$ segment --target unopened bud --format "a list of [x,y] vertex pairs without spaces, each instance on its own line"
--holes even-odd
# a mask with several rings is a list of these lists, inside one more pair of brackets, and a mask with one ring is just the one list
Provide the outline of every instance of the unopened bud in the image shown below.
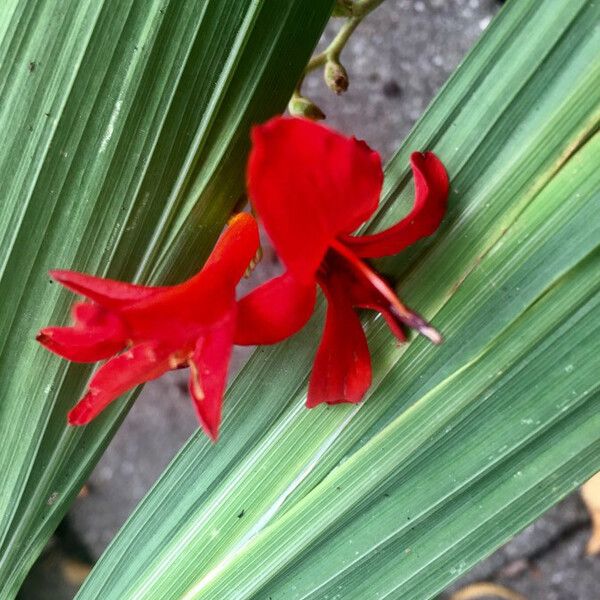
[[299,116],[311,119],[312,120],[320,120],[325,119],[325,115],[319,107],[306,97],[298,95],[294,95],[288,105],[288,110],[292,116]]
[[342,64],[335,60],[328,59],[325,65],[324,72],[324,78],[327,85],[331,90],[337,94],[341,94],[347,90],[349,83],[348,75]]

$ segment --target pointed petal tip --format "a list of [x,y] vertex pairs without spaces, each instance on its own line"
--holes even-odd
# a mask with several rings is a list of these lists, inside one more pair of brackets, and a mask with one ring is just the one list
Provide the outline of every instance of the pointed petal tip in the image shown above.
[[200,419],[200,424],[202,429],[214,445],[218,441],[219,433],[219,423],[210,423],[201,418]]
[[48,272],[49,276],[56,280],[59,278],[64,271],[65,270],[57,269],[50,269]]
[[310,394],[307,397],[305,405],[307,409],[312,409],[320,405],[325,404],[330,404],[324,399],[318,399],[312,398]]
[[438,157],[433,153],[429,151],[423,152],[419,151],[415,151],[410,154],[410,160],[411,164],[413,164],[417,161],[421,160],[425,160],[428,156],[432,156],[436,158]]
[[46,345],[51,337],[51,330],[48,328],[44,328],[37,333],[35,338],[37,342],[44,346]]
[[230,228],[233,225],[239,224],[248,226],[249,225],[256,224],[256,220],[250,213],[246,212],[239,212],[232,215],[228,220],[227,224]]
[[47,350],[70,361],[85,363],[91,363],[109,358],[121,350],[126,342],[125,335],[116,328],[111,331],[108,327],[104,330],[97,328],[79,329],[75,326],[67,327],[49,326],[38,331],[35,340]]
[[429,160],[438,163],[443,166],[441,159],[432,151],[415,151],[410,154],[410,162],[413,163],[420,160]]
[[70,281],[73,272],[67,269],[52,269],[48,271],[49,276],[55,281],[62,284],[66,282]]
[[310,392],[307,396],[306,400],[305,405],[307,409],[311,409],[314,408],[323,402],[322,400],[317,400],[311,397]]
[[72,426],[79,426],[88,424],[93,419],[93,410],[92,406],[91,393],[89,392],[68,412],[67,418],[68,424]]
[[74,417],[73,418],[69,416],[68,415],[67,421],[69,426],[75,427],[87,425],[88,421],[81,421]]
[[83,296],[109,309],[119,308],[131,302],[135,302],[149,297],[159,292],[162,288],[144,286],[91,275],[86,273],[63,269],[49,270],[50,277],[60,284],[78,295]]

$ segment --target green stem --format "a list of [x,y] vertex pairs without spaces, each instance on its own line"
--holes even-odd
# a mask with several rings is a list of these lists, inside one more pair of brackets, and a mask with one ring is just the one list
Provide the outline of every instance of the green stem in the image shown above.
[[385,0],[355,0],[346,4],[346,6],[349,16],[334,38],[324,51],[312,57],[305,69],[303,74],[294,91],[291,102],[295,100],[302,99],[301,87],[307,74],[319,68],[324,66],[329,62],[339,63],[341,54],[352,34],[361,22],[369,13],[380,5]]
[[[309,62],[305,70],[306,74],[324,65],[328,59],[339,61],[341,53],[352,34],[364,17],[352,17],[345,23],[329,45],[323,52],[313,57]],[[380,2],[383,0],[377,0]]]
[[384,0],[355,0],[352,4],[350,9],[354,17],[363,17],[372,11],[380,5]]

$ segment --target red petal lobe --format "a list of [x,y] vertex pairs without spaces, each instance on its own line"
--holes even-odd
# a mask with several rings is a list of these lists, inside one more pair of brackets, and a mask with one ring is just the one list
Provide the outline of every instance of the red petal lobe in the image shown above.
[[82,425],[88,423],[113,401],[127,391],[141,384],[161,376],[170,369],[169,358],[169,352],[152,344],[141,344],[105,363],[94,375],[91,380],[86,394],[68,414],[68,422],[72,425]]
[[221,416],[222,403],[233,342],[233,338],[235,323],[235,314],[233,310],[222,322],[207,330],[198,341],[193,355],[190,361],[190,378],[189,387],[198,417],[203,428],[213,441],[217,440]]
[[89,298],[108,308],[119,308],[126,304],[150,297],[161,291],[161,287],[149,287],[127,283],[119,281],[97,277],[82,273],[66,270],[53,270],[49,272],[53,279],[74,292]]
[[50,351],[62,357],[75,362],[90,363],[105,359],[115,354],[125,346],[125,338],[104,337],[95,332],[81,330],[71,327],[47,327],[38,333],[36,340]]
[[268,281],[251,292],[238,302],[238,312],[235,336],[235,343],[239,345],[257,345],[274,344],[294,334],[302,328],[310,318],[314,307],[316,296],[316,283],[302,284],[287,272]]
[[384,231],[372,235],[360,236],[343,236],[342,241],[358,255],[364,258],[380,257],[395,254],[414,243],[423,237],[433,234],[439,226],[446,210],[449,187],[449,180],[443,164],[432,152],[425,153],[412,153],[411,158],[411,165],[413,172],[415,184],[415,200],[413,208],[407,216],[394,226]]
[[71,327],[48,327],[41,330],[36,338],[45,348],[69,360],[77,362],[96,362],[107,358],[117,353],[126,345],[127,333],[120,318],[116,315],[98,305],[87,303],[76,303],[73,309],[75,325]]
[[383,177],[379,155],[362,142],[341,135],[309,120],[278,117],[252,130],[253,147],[248,162],[248,188],[251,201],[264,223],[265,228],[283,261],[292,274],[302,281],[311,281],[332,239],[342,234],[351,233],[373,213],[378,203]]
[[331,278],[321,283],[328,302],[324,333],[317,352],[308,388],[307,407],[311,408],[323,402],[333,404],[344,402],[357,403],[363,398],[371,383],[372,376],[370,354],[361,323],[350,303],[340,282]]

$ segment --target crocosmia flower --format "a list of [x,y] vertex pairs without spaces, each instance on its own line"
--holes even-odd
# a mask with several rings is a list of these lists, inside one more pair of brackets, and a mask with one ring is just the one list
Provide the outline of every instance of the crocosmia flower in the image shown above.
[[286,268],[283,275],[266,283],[240,301],[235,341],[241,344],[267,344],[279,341],[300,329],[310,317],[313,310],[317,285],[321,287],[327,300],[326,322],[309,383],[307,406],[312,407],[320,403],[359,402],[371,384],[371,361],[365,336],[355,308],[366,308],[380,312],[397,338],[404,341],[403,325],[414,328],[437,344],[442,341],[440,334],[420,316],[405,306],[390,287],[363,259],[398,253],[412,243],[436,231],[445,212],[449,185],[445,168],[433,153],[414,153],[411,157],[416,196],[412,211],[395,226],[374,235],[352,236],[353,232],[373,214],[378,205],[383,179],[380,157],[363,142],[342,136],[314,122],[296,118],[276,118],[252,131],[253,146],[248,165],[248,191],[252,203]]
[[221,404],[233,341],[237,308],[234,289],[257,252],[259,241],[256,223],[250,215],[242,213],[232,219],[202,270],[192,278],[179,285],[164,287],[150,287],[131,284],[64,270],[51,271],[52,277],[66,287],[91,301],[76,303],[73,310],[74,325],[67,327],[48,327],[39,332],[37,339],[44,347],[69,360],[80,362],[93,362],[110,358],[92,377],[86,394],[69,413],[68,420],[71,425],[85,425],[123,393],[172,369],[186,367],[190,369],[189,388],[201,425],[212,439],[216,439],[221,416]]

